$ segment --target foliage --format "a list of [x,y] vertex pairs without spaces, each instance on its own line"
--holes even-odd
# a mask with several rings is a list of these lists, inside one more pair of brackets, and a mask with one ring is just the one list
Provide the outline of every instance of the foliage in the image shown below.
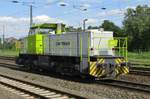
[[103,28],[105,29],[103,30],[109,31],[113,31],[114,33],[115,38],[116,37],[120,37],[124,36],[124,35],[121,28],[117,26],[112,22],[111,22],[108,20],[104,20],[104,21],[100,27]]
[[149,7],[146,5],[142,6],[137,6],[135,9],[131,8],[127,9],[127,13],[126,11],[123,23],[123,27],[121,28],[117,26],[112,22],[108,20],[106,20],[101,24],[103,25],[97,26],[89,26],[88,29],[95,29],[104,28],[104,30],[108,31],[112,31],[114,32],[114,36],[116,37],[120,36],[118,37],[127,36],[128,38],[128,50],[130,51],[134,51],[138,52],[143,51],[149,51],[150,49],[150,7]]
[[15,43],[11,42],[5,42],[4,45],[4,49],[8,49],[15,50],[16,48],[15,47]]
[[139,51],[141,49],[145,51],[148,51],[150,48],[150,7],[149,7],[145,5],[146,6],[137,6],[136,9],[129,8],[125,14],[124,22],[123,23],[124,27],[124,31],[126,32],[129,39],[129,50],[132,51]]
[[1,49],[5,50],[3,49],[8,50],[16,50],[15,43],[16,42],[8,42],[6,39],[3,44],[0,38],[0,49]]
[[88,26],[88,29],[99,29],[99,27],[97,26]]
[[120,37],[124,36],[124,35],[121,28],[116,25],[112,22],[108,20],[103,20],[105,21],[101,24],[103,25],[97,26],[89,26],[88,29],[97,29],[104,28],[105,31],[113,31],[114,33],[115,38],[116,37]]
[[69,26],[65,28],[65,31],[68,32],[81,31],[82,31],[82,28],[80,27],[76,28],[72,26]]

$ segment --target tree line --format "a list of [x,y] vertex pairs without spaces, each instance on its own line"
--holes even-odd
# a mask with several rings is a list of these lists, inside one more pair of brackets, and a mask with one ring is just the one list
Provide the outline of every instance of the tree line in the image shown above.
[[135,8],[136,9],[130,8],[128,8],[126,13],[125,14],[123,22],[123,26],[121,27],[120,27],[116,25],[112,22],[108,20],[106,20],[101,24],[103,25],[92,27],[94,26],[89,26],[88,29],[91,29],[104,28],[104,30],[109,31],[113,31],[115,37],[128,37],[128,50],[131,51],[138,51],[136,52],[145,51],[150,51],[150,7],[146,6],[148,5],[140,6],[140,5]]
[[3,50],[8,50],[6,49],[11,50],[15,50],[16,49],[15,46],[15,42],[8,42],[5,40],[3,44],[1,37],[0,39],[0,50],[5,49]]

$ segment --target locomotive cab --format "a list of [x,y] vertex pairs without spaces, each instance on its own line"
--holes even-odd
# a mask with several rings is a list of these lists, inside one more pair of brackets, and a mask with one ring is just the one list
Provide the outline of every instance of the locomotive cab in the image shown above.
[[94,76],[95,77],[112,77],[112,78],[116,77],[120,75],[129,73],[129,71],[127,61],[127,38],[119,37],[113,37],[113,32],[111,31],[106,31],[95,29],[93,30],[89,30],[91,33],[90,51],[89,65],[90,69],[89,68],[90,75]]
[[36,24],[31,27],[29,31],[30,36],[31,35],[36,34],[62,34],[65,30],[65,25],[60,23],[45,23],[43,24]]

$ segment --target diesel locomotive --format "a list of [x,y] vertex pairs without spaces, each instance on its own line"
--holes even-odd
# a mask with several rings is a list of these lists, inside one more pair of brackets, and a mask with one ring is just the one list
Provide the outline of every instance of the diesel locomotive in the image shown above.
[[44,69],[57,72],[58,73],[66,75],[81,76],[90,76],[96,78],[114,78],[129,73],[129,69],[127,57],[127,38],[121,37],[113,37],[113,32],[111,31],[105,31],[102,29],[93,29],[84,31],[66,32],[65,29],[65,25],[61,23],[42,23],[44,24],[39,24],[33,25],[30,29],[30,35],[27,36],[21,39],[21,47],[19,56],[17,58],[16,63],[22,65],[31,69],[33,68],[37,68]]

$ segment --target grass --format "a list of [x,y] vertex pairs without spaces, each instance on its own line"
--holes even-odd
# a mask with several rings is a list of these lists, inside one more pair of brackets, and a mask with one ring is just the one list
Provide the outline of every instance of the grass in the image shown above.
[[18,56],[19,52],[20,51],[10,50],[0,50],[0,56]]
[[128,58],[130,62],[140,64],[150,65],[150,52],[146,52],[138,53],[129,52],[128,54]]

